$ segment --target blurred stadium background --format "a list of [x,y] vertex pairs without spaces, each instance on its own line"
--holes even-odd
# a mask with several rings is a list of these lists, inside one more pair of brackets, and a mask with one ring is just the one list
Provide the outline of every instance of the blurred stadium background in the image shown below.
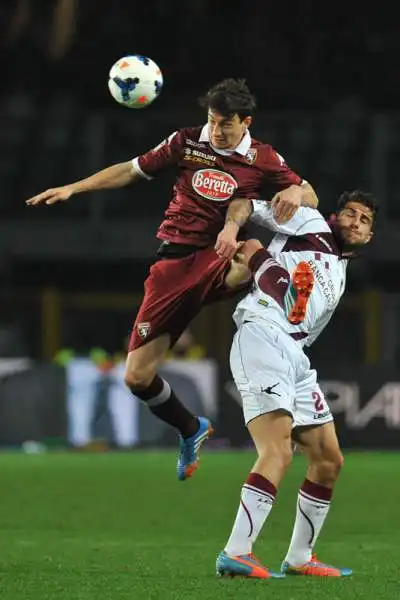
[[[164,428],[126,394],[121,377],[125,345],[143,290],[143,281],[157,246],[155,231],[169,200],[173,173],[126,189],[78,197],[60,207],[28,209],[23,201],[44,189],[77,180],[114,162],[123,161],[149,149],[179,127],[203,123],[204,115],[196,105],[196,97],[223,76],[245,77],[259,101],[252,135],[274,145],[290,165],[314,185],[327,216],[342,190],[360,187],[377,194],[382,206],[378,231],[365,259],[355,261],[349,269],[348,292],[329,327],[310,352],[336,416],[340,438],[345,449],[400,449],[400,229],[400,175],[400,88],[397,83],[400,45],[397,22],[388,9],[348,7],[312,5],[255,2],[243,8],[243,3],[202,0],[164,2],[112,0],[0,0],[0,56],[2,77],[0,100],[0,448],[22,450],[38,454],[51,448],[92,450],[162,448],[176,443],[175,433]],[[233,330],[231,302],[205,309],[163,368],[179,394],[195,409],[213,417],[217,434],[209,449],[249,447],[227,361]],[[100,495],[109,489],[110,463],[94,463],[98,456],[78,465],[69,458],[58,463],[38,462],[30,467],[7,456],[0,458],[0,473],[9,474],[8,506],[17,508],[24,478],[39,511],[45,506],[34,480],[39,471],[48,491],[63,483],[61,474],[77,468],[63,505],[68,516],[94,498],[80,499],[81,477],[97,477],[93,487]],[[111,64],[122,55],[137,52],[152,57],[164,71],[164,91],[154,104],[140,113],[118,106],[108,93],[107,76]],[[23,571],[42,598],[54,597],[45,569],[47,537],[37,537],[29,527],[23,535],[44,547],[26,556],[23,543],[9,556],[10,573]],[[367,454],[346,482],[354,493],[382,469]],[[37,530],[74,532],[74,519],[63,522],[57,510],[51,525],[38,518]],[[222,464],[233,486],[232,508],[250,456],[240,473],[235,473],[236,459]],[[104,591],[99,578],[93,588],[76,587],[75,598],[91,598]],[[134,598],[198,598],[181,592],[153,596],[144,585]],[[122,470],[118,486],[130,475],[129,458],[123,455],[115,465]],[[106,494],[94,528],[88,530],[89,547],[105,514]],[[28,597],[16,579],[7,598]],[[165,505],[183,502],[168,483]],[[132,455],[132,477],[140,478],[143,463]],[[19,516],[10,522],[4,517],[3,527],[18,530]],[[341,511],[353,510],[350,495]],[[210,566],[219,547],[211,544]],[[57,498],[45,496],[50,510]],[[43,579],[35,579],[39,561]],[[75,544],[65,550],[71,560]],[[85,553],[83,569],[92,565]],[[146,468],[152,469],[151,455],[147,456]],[[117,526],[111,538],[122,535]],[[374,548],[377,557],[384,546]],[[326,597],[319,587],[318,598]]]

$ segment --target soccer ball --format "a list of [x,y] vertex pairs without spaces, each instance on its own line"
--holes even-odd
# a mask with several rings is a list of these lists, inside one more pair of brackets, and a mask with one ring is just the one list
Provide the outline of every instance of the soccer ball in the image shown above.
[[108,84],[110,92],[114,99],[119,103],[129,108],[133,108],[138,109],[147,107],[160,94],[163,84],[163,77],[160,69],[154,61],[147,57],[140,55],[132,55],[123,57],[117,61],[112,67],[110,71]]

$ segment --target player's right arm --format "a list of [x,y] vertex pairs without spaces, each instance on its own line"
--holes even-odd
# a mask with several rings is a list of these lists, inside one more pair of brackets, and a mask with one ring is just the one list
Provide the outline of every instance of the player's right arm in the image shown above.
[[252,222],[266,228],[275,233],[279,233],[290,236],[302,235],[315,229],[315,231],[325,231],[327,227],[326,222],[320,213],[315,209],[305,206],[300,206],[294,214],[288,221],[281,223],[276,219],[275,210],[272,201],[256,200],[252,200],[252,210],[250,218]]
[[26,204],[33,206],[40,204],[46,204],[50,205],[62,201],[66,201],[73,195],[78,193],[94,191],[104,189],[111,189],[123,187],[141,178],[140,174],[135,168],[131,160],[126,162],[113,165],[77,182],[63,186],[49,189],[27,200]]
[[34,206],[40,204],[52,204],[67,200],[73,195],[78,193],[95,191],[105,189],[112,189],[124,187],[140,179],[151,179],[156,173],[176,164],[180,159],[185,143],[185,130],[175,132],[150,151],[135,158],[131,161],[115,164],[77,182],[60,187],[49,189],[27,200],[26,204]]
[[215,247],[217,254],[221,257],[232,260],[238,248],[238,243],[237,238],[239,231],[245,224],[249,218],[254,222],[277,233],[283,233],[287,235],[298,235],[301,227],[306,223],[312,220],[321,220],[321,216],[319,212],[307,206],[306,202],[298,208],[290,213],[290,217],[282,220],[282,216],[277,213],[277,206],[276,197],[278,194],[270,201],[257,201],[244,198],[236,199],[231,202],[227,211],[224,227],[218,235]]
[[244,198],[242,199],[234,199],[229,206],[226,214],[224,227],[219,234],[216,241],[215,248],[216,251],[219,256],[232,260],[237,250],[238,246],[237,238],[240,228],[244,226],[252,212],[252,201]]

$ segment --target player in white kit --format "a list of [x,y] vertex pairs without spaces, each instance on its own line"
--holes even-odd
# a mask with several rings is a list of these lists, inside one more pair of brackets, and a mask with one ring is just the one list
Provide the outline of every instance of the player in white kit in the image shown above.
[[[262,578],[292,574],[323,576],[351,575],[351,570],[331,566],[320,562],[313,553],[313,548],[329,510],[332,492],[343,462],[331,412],[317,381],[317,375],[303,349],[317,338],[330,319],[344,291],[348,259],[355,255],[360,248],[370,241],[377,210],[373,195],[358,190],[342,194],[334,217],[328,223],[317,210],[301,207],[287,223],[279,226],[274,219],[271,204],[263,201],[253,201],[252,220],[277,232],[266,250],[258,240],[249,240],[239,249],[238,259],[249,267],[253,274],[254,287],[238,305],[233,316],[237,329],[231,349],[231,368],[236,385],[242,397],[245,422],[256,447],[258,457],[241,491],[240,504],[232,532],[223,552],[217,558],[217,574]],[[252,548],[274,503],[278,487],[292,459],[292,438],[298,443],[308,461],[306,477],[298,495],[295,525],[289,548],[279,574],[273,573],[253,557]]]

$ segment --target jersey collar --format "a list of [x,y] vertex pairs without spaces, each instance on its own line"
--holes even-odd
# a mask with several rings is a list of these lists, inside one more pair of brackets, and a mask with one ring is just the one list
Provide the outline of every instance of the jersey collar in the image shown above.
[[223,155],[229,155],[235,152],[245,157],[251,146],[251,136],[248,129],[242,139],[236,148],[224,150],[213,147],[210,141],[208,124],[205,124],[202,129],[199,138],[199,142],[207,142],[216,153]]

